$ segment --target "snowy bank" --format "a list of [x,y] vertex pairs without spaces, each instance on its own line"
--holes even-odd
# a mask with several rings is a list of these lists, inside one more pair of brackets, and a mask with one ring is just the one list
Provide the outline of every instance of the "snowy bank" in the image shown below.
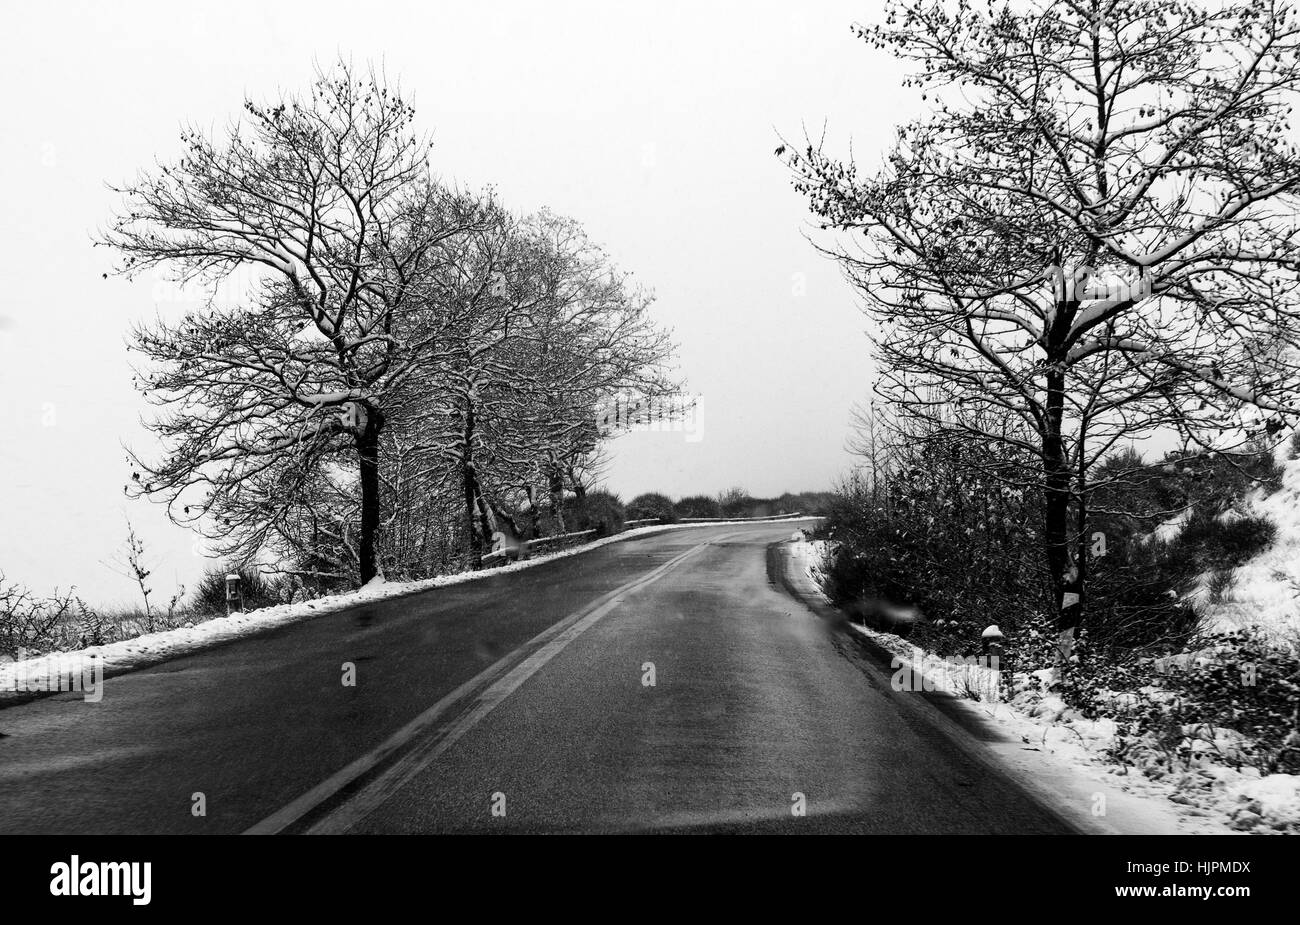
[[1276,535],[1272,544],[1233,571],[1231,585],[1216,602],[1208,592],[1209,575],[1203,576],[1192,598],[1193,605],[1204,618],[1207,629],[1222,631],[1254,627],[1271,637],[1290,642],[1300,641],[1300,459],[1293,460],[1284,458],[1291,445],[1288,441],[1278,452],[1283,468],[1281,487],[1269,494],[1262,488],[1253,491],[1244,501],[1244,509],[1249,513],[1265,517],[1275,525]]
[[[1055,690],[1057,680],[1054,668],[1018,675],[1012,679],[1009,701],[986,681],[987,669],[974,668],[968,661],[947,659],[922,651],[899,636],[849,622],[850,629],[890,656],[894,677],[918,690],[917,679],[924,679],[923,690],[948,693],[957,698],[958,708],[996,725],[1006,736],[1019,740],[1024,748],[1047,756],[1077,781],[1091,781],[1134,798],[1138,807],[1144,802],[1154,810],[1170,813],[1178,820],[1178,830],[1190,834],[1300,833],[1300,774],[1262,774],[1254,767],[1230,767],[1235,732],[1201,726],[1182,730],[1193,742],[1191,766],[1178,770],[1162,764],[1155,753],[1132,752],[1122,764],[1109,751],[1118,744],[1116,721],[1106,718],[1092,720],[1069,708]],[[791,555],[820,593],[827,543],[792,543]]]

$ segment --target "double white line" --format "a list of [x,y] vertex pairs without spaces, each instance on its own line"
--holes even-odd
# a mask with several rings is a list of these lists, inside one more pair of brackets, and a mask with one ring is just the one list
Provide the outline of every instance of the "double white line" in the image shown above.
[[[624,597],[650,584],[709,545],[737,535],[730,532],[689,549],[643,575],[598,598],[595,602],[559,621],[452,691],[372,750],[250,828],[243,834],[278,834],[294,826],[344,790],[400,753],[384,770],[307,828],[307,834],[336,834],[346,832],[427,767],[575,639],[619,605]],[[447,726],[439,728],[446,715],[480,689],[471,706]],[[532,653],[519,661],[519,654],[531,649]]]

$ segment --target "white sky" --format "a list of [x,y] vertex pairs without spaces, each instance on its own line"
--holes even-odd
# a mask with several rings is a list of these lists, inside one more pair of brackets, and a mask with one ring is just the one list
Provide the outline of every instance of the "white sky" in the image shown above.
[[699,441],[675,433],[633,433],[615,442],[608,484],[626,498],[651,488],[676,496],[740,485],[759,495],[827,487],[849,464],[843,447],[850,405],[869,388],[868,346],[852,291],[802,237],[809,214],[773,153],[779,131],[795,141],[827,120],[837,144],[852,139],[861,161],[874,161],[915,102],[899,85],[900,68],[850,35],[849,24],[875,15],[875,3],[820,2],[807,10],[792,3],[548,3],[213,3],[197,9],[174,4],[8,4],[0,22],[0,81],[6,88],[0,159],[5,192],[0,240],[0,571],[42,592],[73,584],[95,603],[127,600],[132,587],[102,564],[120,546],[128,514],[146,539],[156,563],[155,598],[167,598],[175,581],[191,583],[204,566],[192,535],[167,523],[160,506],[122,497],[128,474],[120,444],[149,448],[138,419],[147,409],[132,389],[124,336],[131,321],[175,309],[151,280],[102,280],[112,255],[90,245],[116,204],[106,185],[178,153],[181,122],[218,126],[237,113],[244,97],[306,87],[315,60],[379,61],[415,103],[419,125],[435,133],[434,165],[442,175],[473,187],[494,184],[505,202],[522,211],[546,206],[582,221],[593,238],[657,294],[657,317],[675,331],[688,390],[701,395]]

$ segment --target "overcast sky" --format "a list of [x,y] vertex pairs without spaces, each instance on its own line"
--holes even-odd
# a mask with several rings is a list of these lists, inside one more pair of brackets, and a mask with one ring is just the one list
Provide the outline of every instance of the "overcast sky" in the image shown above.
[[316,60],[375,61],[413,98],[420,126],[434,132],[436,171],[469,186],[495,185],[504,201],[522,212],[545,206],[572,216],[657,295],[656,316],[675,331],[688,390],[701,396],[698,441],[679,433],[636,433],[616,440],[607,485],[625,498],[653,488],[677,497],[739,485],[758,495],[828,487],[850,462],[843,449],[850,405],[865,395],[871,377],[864,323],[850,289],[804,239],[809,213],[774,154],[779,132],[795,139],[829,121],[832,137],[873,163],[915,101],[898,87],[900,69],[851,35],[849,25],[875,15],[873,2],[785,3],[411,3],[214,3],[209,5],[70,3],[8,4],[0,31],[0,73],[6,100],[0,155],[4,187],[0,295],[0,571],[42,592],[72,584],[97,603],[127,600],[132,588],[103,564],[121,543],[127,515],[145,536],[156,564],[155,597],[167,598],[175,581],[191,583],[205,564],[191,534],[168,524],[159,506],[122,497],[129,474],[120,444],[149,449],[138,419],[147,409],[132,388],[124,336],[132,321],[177,310],[154,280],[102,279],[112,255],[90,244],[116,205],[105,185],[178,153],[181,122],[218,127],[238,112],[243,98],[307,86]]

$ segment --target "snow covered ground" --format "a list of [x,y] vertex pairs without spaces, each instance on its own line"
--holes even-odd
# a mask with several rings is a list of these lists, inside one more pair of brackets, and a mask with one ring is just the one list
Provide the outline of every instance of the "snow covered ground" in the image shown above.
[[[732,523],[745,524],[781,522],[784,518],[770,521],[760,520],[716,521],[711,524],[693,523],[641,527],[574,547],[491,568],[411,582],[387,582],[377,578],[359,590],[217,618],[73,652],[56,651],[20,661],[0,661],[0,702],[21,698],[48,688],[39,686],[46,679],[66,675],[70,667],[92,661],[107,677],[190,654],[214,645],[362,604],[518,571],[590,551],[629,538],[658,532]],[[81,674],[83,668],[72,669]]]
[[1274,637],[1292,643],[1300,643],[1300,460],[1286,459],[1290,446],[1287,441],[1278,452],[1284,468],[1281,488],[1268,495],[1259,488],[1246,498],[1243,506],[1246,511],[1267,517],[1275,525],[1277,532],[1273,544],[1233,571],[1233,582],[1218,601],[1211,601],[1207,588],[1208,576],[1203,576],[1191,601],[1210,629],[1226,630],[1253,626]]
[[[1172,810],[1179,821],[1179,831],[1192,834],[1267,833],[1300,833],[1300,775],[1279,774],[1263,775],[1255,768],[1233,769],[1216,760],[1231,744],[1225,730],[1183,730],[1198,740],[1197,757],[1187,771],[1170,772],[1137,755],[1128,767],[1112,760],[1106,753],[1116,742],[1117,725],[1110,719],[1089,720],[1067,706],[1053,691],[1054,669],[1016,677],[1010,701],[999,696],[994,685],[979,682],[980,669],[960,660],[952,661],[921,651],[898,636],[850,623],[852,629],[895,656],[894,665],[907,671],[907,677],[925,678],[926,689],[950,693],[959,698],[962,709],[974,711],[1029,747],[1048,755],[1074,778],[1110,787],[1139,800],[1158,801],[1151,808]],[[809,576],[819,588],[826,546],[825,542],[794,543],[793,555],[803,562]]]

